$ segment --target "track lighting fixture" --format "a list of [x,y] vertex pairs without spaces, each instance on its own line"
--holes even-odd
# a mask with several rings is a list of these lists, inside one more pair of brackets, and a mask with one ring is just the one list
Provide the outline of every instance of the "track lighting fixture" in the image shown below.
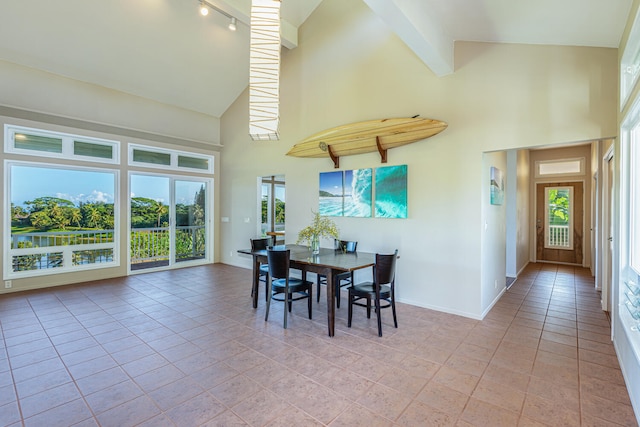
[[236,31],[238,22],[237,18],[233,16],[221,9],[205,0],[200,0],[199,3],[200,4],[199,11],[202,16],[207,16],[210,9],[211,9],[221,14],[230,19],[230,22],[227,28],[231,31]]
[[207,6],[206,6],[204,2],[200,2],[200,14],[203,16],[207,16],[209,12],[209,10]]

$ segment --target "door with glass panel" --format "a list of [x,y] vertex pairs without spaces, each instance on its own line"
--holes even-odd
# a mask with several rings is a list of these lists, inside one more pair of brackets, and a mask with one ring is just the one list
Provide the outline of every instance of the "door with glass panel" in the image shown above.
[[261,221],[260,236],[275,236],[277,244],[283,244],[285,240],[285,177],[281,175],[274,176],[265,176],[261,178],[260,187],[261,185],[261,202],[260,206],[261,216]]
[[537,184],[536,199],[536,261],[542,261],[582,265],[583,260],[583,235],[584,209],[583,182],[567,182],[565,183],[545,183]]
[[169,267],[177,263],[190,262],[202,262],[208,259],[210,240],[208,236],[208,192],[211,187],[209,180],[192,180],[159,175],[132,174],[130,180],[130,224],[131,228],[130,241],[130,269],[135,270]]

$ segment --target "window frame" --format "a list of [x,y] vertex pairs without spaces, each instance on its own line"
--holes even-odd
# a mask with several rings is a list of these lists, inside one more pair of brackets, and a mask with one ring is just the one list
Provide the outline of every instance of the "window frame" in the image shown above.
[[[4,192],[5,220],[3,226],[4,235],[2,242],[4,249],[4,259],[3,280],[43,276],[90,270],[120,267],[120,201],[119,197],[120,179],[120,171],[116,169],[66,165],[33,161],[4,160],[5,181]],[[50,169],[70,170],[88,172],[108,173],[113,175],[114,191],[114,214],[113,242],[77,245],[45,246],[35,248],[11,249],[12,236],[11,229],[11,188],[12,176],[11,171],[13,166],[36,167]],[[49,254],[62,252],[64,263],[62,267],[17,271],[13,271],[13,256],[20,255]],[[73,265],[73,252],[100,249],[111,249],[113,254],[112,261],[99,263]]]

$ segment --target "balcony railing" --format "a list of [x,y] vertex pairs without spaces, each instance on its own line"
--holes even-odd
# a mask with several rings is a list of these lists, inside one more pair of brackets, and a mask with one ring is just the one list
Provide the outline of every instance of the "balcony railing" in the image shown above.
[[[80,265],[113,262],[115,249],[114,230],[82,230],[76,231],[18,233],[12,235],[10,251],[14,272],[33,270],[40,270],[65,267],[69,268]],[[166,227],[133,229],[130,236],[131,264],[140,268],[155,265],[168,264],[170,253],[170,228]],[[176,226],[175,239],[175,262],[206,258],[206,240],[205,225],[201,226]]]
[[548,247],[565,248],[571,248],[570,234],[569,225],[549,225],[548,232],[548,238],[547,245]]
[[[131,264],[149,263],[150,266],[154,263],[168,262],[170,255],[170,227],[159,227],[157,228],[141,228],[132,230],[130,246],[131,252]],[[205,225],[200,226],[180,226],[176,227],[175,243],[175,254],[176,262],[198,259],[203,259],[205,255],[206,242]]]

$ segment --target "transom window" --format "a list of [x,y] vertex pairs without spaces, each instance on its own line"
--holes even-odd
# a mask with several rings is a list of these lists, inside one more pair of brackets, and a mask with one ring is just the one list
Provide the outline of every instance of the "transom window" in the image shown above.
[[129,149],[129,164],[131,165],[155,168],[179,170],[189,170],[203,172],[213,173],[213,156],[201,155],[193,153],[179,151],[139,145],[130,144]]
[[577,159],[569,159],[546,161],[540,161],[536,162],[536,177],[541,177],[563,175],[584,175],[584,168],[585,158],[579,158]]
[[94,138],[24,127],[9,125],[5,125],[5,152],[33,156],[43,156],[49,158],[58,158],[73,159],[94,162],[119,164],[119,142]]

